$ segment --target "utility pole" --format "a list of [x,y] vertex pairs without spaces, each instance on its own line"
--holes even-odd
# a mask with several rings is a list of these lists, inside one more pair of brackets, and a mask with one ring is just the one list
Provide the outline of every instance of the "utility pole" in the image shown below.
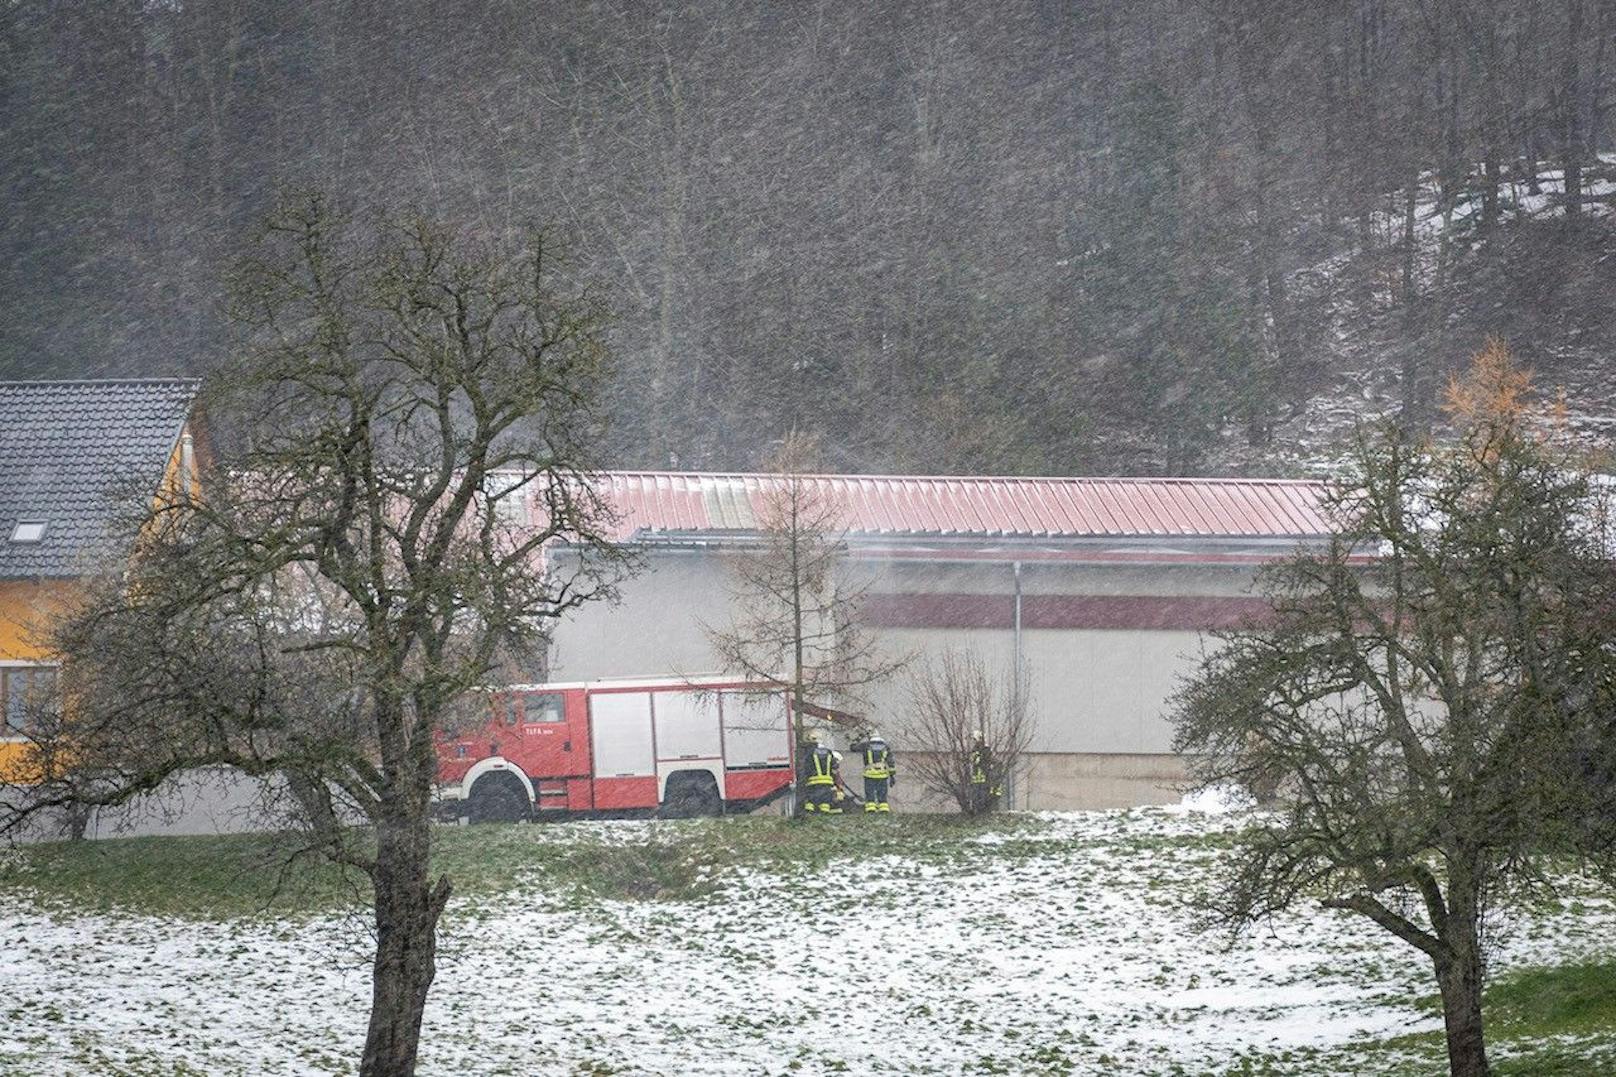
[[[1023,652],[1022,647],[1022,563],[1017,560],[1012,562],[1014,588],[1013,619],[1013,660],[1011,694],[1012,714],[1018,714],[1021,705]],[[1015,804],[1016,789],[1013,768],[1007,768],[1005,774],[1005,800],[1007,805],[1013,808]]]

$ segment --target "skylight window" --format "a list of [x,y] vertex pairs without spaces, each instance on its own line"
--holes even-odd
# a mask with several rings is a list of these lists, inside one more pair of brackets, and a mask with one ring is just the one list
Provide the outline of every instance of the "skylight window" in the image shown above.
[[17,522],[11,536],[11,542],[16,543],[38,543],[43,539],[46,529],[46,523],[42,521],[25,521]]

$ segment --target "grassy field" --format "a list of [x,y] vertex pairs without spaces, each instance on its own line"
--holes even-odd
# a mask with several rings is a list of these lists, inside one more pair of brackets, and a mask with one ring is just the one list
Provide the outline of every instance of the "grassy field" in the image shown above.
[[[744,869],[803,875],[823,871],[833,860],[902,854],[918,863],[946,863],[972,851],[961,842],[984,833],[983,824],[950,816],[895,816],[808,824],[770,815],[673,823],[585,823],[512,826],[447,826],[435,828],[434,871],[450,874],[461,897],[488,897],[534,882],[564,899],[586,902],[598,899],[675,900],[702,896],[723,876]],[[312,916],[349,908],[362,899],[359,879],[320,858],[306,855],[293,834],[237,834],[211,837],[148,837],[27,845],[0,853],[0,889],[27,892],[34,903],[79,911],[120,912],[210,920],[259,915]],[[995,846],[996,856],[1011,857],[1042,846],[1015,847],[1017,833],[1035,835],[1041,830],[1037,817],[1004,815],[993,820],[986,831],[1006,840]],[[1204,841],[1225,842],[1227,836],[1208,836]]]
[[[793,823],[774,817],[682,822],[453,827],[438,830],[437,865],[457,882],[443,930],[444,959],[427,1018],[421,1072],[720,1073],[1431,1073],[1441,1069],[1439,1019],[1428,971],[1409,949],[1344,914],[1306,908],[1241,941],[1193,932],[1190,901],[1207,886],[1238,821],[1189,813],[1140,811],[995,818],[984,823],[918,816]],[[356,882],[271,834],[212,838],[146,838],[25,847],[0,854],[0,925],[9,973],[0,985],[0,1073],[349,1073],[363,1026],[368,938]],[[1516,912],[1503,927],[1488,1008],[1490,1044],[1501,1074],[1616,1072],[1616,912],[1607,896],[1580,881],[1562,902]],[[801,969],[815,953],[826,973],[804,979]]]

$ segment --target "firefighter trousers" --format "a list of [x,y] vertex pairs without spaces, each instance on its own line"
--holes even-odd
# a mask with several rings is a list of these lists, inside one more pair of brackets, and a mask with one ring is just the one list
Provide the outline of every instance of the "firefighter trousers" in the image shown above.
[[842,809],[838,801],[836,786],[832,784],[807,784],[805,788],[804,809],[807,814],[840,814]]
[[866,812],[889,812],[888,795],[890,783],[890,777],[875,778],[864,776],[864,807]]

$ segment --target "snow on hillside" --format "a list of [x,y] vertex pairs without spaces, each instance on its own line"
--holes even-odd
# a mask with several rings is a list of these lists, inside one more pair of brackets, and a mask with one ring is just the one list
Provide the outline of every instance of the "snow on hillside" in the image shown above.
[[[1499,213],[1501,221],[1565,217],[1565,177],[1563,168],[1543,168],[1534,175],[1512,175],[1498,190]],[[1445,230],[1468,241],[1474,238],[1469,226],[1481,221],[1482,203],[1478,192],[1467,192],[1456,198],[1445,218],[1440,203],[1440,187],[1435,172],[1422,174],[1415,201],[1415,235],[1428,245],[1439,239]],[[1592,217],[1616,214],[1616,154],[1606,153],[1586,167],[1581,189],[1583,210]],[[1389,195],[1387,207],[1373,214],[1371,228],[1387,242],[1395,242],[1403,231],[1406,201],[1401,191]],[[1422,252],[1427,261],[1434,260],[1434,249],[1428,247]]]
[[[847,1071],[861,1073],[1205,1072],[1263,1059],[1281,1072],[1317,1072],[1333,1052],[1438,1024],[1410,998],[1429,993],[1428,970],[1411,950],[1344,914],[1304,910],[1239,943],[1194,932],[1183,899],[1208,880],[1220,839],[1241,818],[1202,803],[1197,809],[1042,815],[1030,825],[964,835],[945,849],[776,875],[748,869],[722,877],[715,893],[693,901],[583,901],[535,882],[503,897],[454,902],[424,1032],[422,1073],[604,1073],[703,1074]],[[62,916],[13,901],[0,910],[4,968],[0,1070],[20,1072],[244,1072],[270,1074],[350,1072],[361,1039],[369,985],[364,925],[338,916],[305,921],[198,923],[129,916]],[[1508,923],[1499,936],[1498,967],[1560,962],[1610,951],[1616,906],[1587,896],[1574,907]],[[679,841],[685,823],[630,823],[530,828],[533,842]]]
[[[1399,320],[1406,191],[1395,190],[1363,222],[1340,220],[1335,227],[1356,236],[1356,246],[1295,270],[1289,279],[1294,292],[1329,296],[1321,314],[1324,336],[1317,359],[1324,373],[1318,389],[1276,432],[1273,447],[1251,450],[1239,429],[1226,429],[1209,465],[1212,470],[1252,470],[1323,476],[1340,473],[1344,445],[1357,424],[1396,415],[1402,406],[1400,349],[1430,349],[1430,341],[1410,343]],[[1575,317],[1549,328],[1532,322],[1533,312],[1511,306],[1525,301],[1473,296],[1497,301],[1486,319],[1472,323],[1451,322],[1446,328],[1457,336],[1472,328],[1518,335],[1512,342],[1528,365],[1538,367],[1537,389],[1548,394],[1564,391],[1570,426],[1594,445],[1616,450],[1616,396],[1612,392],[1616,347],[1606,334],[1575,328]],[[1456,267],[1481,247],[1480,165],[1475,166],[1476,188],[1465,190],[1444,208],[1437,174],[1425,172],[1416,186],[1414,207],[1415,273],[1420,291],[1428,292],[1439,277],[1444,241]],[[1565,218],[1564,170],[1545,165],[1532,174],[1507,174],[1498,191],[1499,223],[1504,232]],[[1606,152],[1584,168],[1581,206],[1589,219],[1616,218],[1616,154]],[[1608,254],[1590,269],[1616,281]],[[1515,242],[1504,243],[1506,261]]]

